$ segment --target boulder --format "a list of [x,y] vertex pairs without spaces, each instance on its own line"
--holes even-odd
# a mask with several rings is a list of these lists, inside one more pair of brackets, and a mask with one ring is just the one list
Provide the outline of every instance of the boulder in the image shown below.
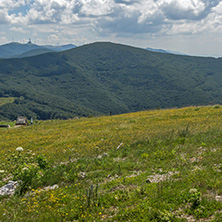
[[8,184],[7,184],[0,188],[0,196],[10,195],[10,196],[14,194],[16,189],[19,185],[18,181],[9,181]]

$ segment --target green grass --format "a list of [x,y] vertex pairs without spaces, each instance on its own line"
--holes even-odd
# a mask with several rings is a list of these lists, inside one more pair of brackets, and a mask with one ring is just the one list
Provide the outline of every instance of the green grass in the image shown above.
[[[222,167],[221,163],[222,155],[222,132],[221,107],[194,107],[179,109],[148,111],[109,117],[85,118],[62,121],[58,120],[48,121],[42,121],[26,127],[0,130],[4,139],[0,141],[0,169],[5,171],[0,175],[1,185],[6,183],[4,177],[22,181],[20,188],[13,197],[2,197],[0,205],[0,221],[187,221],[188,216],[196,220],[221,221],[222,215],[222,202],[217,200],[222,197]],[[43,191],[44,187],[55,185],[59,185],[59,189]],[[22,146],[25,151],[19,153],[15,150],[17,146]]]

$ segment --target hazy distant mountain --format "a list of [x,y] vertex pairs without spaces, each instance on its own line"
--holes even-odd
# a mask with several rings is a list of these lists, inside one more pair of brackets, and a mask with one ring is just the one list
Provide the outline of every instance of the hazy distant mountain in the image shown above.
[[15,56],[15,58],[22,58],[27,57],[34,56],[46,53],[53,52],[55,51],[45,48],[37,48],[39,49],[34,49],[23,53],[19,55]]
[[42,47],[44,47],[53,51],[57,51],[58,52],[68,50],[76,47],[76,45],[70,44],[66,44],[68,45],[54,46],[48,45]]
[[67,51],[47,53],[35,56],[18,59],[0,59],[0,97],[14,97],[15,101],[13,103],[0,106],[0,119],[9,119],[13,120],[19,115],[41,119],[60,118],[68,118],[76,116],[101,115],[112,113],[117,114],[157,108],[181,107],[193,105],[222,104],[222,59],[199,57],[185,56],[163,53],[157,53],[146,50],[119,44],[109,43],[103,42],[90,44],[78,47]]
[[155,49],[147,47],[146,49],[153,52],[167,53],[179,55],[187,55],[179,52],[178,52],[166,50],[160,49]]
[[37,45],[30,42],[26,44],[16,43],[17,42],[14,42],[6,44],[0,46],[0,58],[18,58],[32,56],[41,54],[49,52],[55,52],[68,50],[76,47],[76,46],[71,44],[59,46],[52,46],[50,45],[44,46]]

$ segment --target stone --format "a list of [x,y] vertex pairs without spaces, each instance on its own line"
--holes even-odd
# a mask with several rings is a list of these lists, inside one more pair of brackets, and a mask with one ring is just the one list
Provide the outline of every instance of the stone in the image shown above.
[[23,152],[23,148],[21,147],[17,147],[16,150],[17,151],[21,152],[22,150]]
[[59,185],[55,184],[56,185],[45,187],[44,189],[45,191],[54,190],[59,188]]
[[217,195],[215,198],[216,201],[222,202],[222,196]]
[[13,195],[14,194],[16,189],[19,185],[18,181],[8,181],[8,184],[7,184],[0,188],[0,196],[11,195]]

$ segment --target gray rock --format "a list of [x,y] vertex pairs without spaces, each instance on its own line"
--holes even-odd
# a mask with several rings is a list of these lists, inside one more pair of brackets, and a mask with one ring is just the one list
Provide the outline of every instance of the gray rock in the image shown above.
[[8,181],[8,184],[7,184],[0,188],[0,196],[11,195],[13,195],[14,194],[16,189],[19,185],[18,181]]
[[45,191],[54,190],[59,188],[59,185],[55,184],[56,185],[45,187],[44,189]]

